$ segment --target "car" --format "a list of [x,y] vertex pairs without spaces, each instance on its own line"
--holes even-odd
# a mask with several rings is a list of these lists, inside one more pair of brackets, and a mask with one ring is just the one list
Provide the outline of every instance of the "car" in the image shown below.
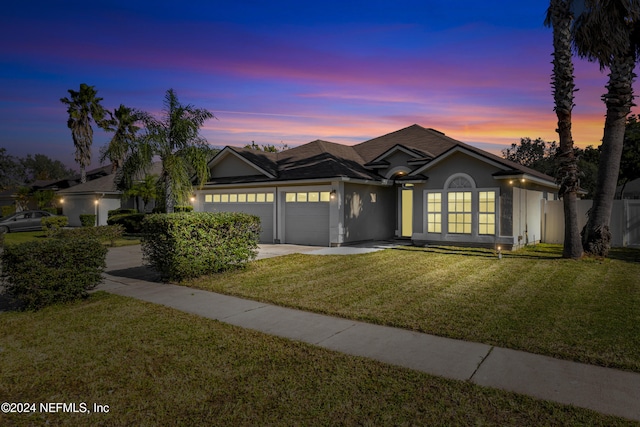
[[15,213],[15,214],[0,219],[0,233],[16,232],[21,231],[42,231],[41,220],[44,217],[56,216],[48,211],[30,210]]

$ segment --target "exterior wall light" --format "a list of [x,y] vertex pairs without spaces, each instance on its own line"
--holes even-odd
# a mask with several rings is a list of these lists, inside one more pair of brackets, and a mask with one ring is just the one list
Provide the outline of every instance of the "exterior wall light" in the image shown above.
[[336,190],[334,189],[332,190],[331,190],[330,194],[330,198],[331,200],[335,199],[336,195]]

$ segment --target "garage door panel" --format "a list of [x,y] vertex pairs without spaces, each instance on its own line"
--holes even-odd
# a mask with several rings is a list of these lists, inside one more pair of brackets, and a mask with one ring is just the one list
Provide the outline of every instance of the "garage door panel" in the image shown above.
[[237,203],[217,203],[208,206],[208,211],[217,212],[240,212],[259,216],[261,220],[261,224],[260,243],[273,243],[274,237],[273,222],[273,204],[269,203],[259,204]]
[[329,246],[329,203],[302,203],[294,202],[285,204],[285,243],[309,245]]

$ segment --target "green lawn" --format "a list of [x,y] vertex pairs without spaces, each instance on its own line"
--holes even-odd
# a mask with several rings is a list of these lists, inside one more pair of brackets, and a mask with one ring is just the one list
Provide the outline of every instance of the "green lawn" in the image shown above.
[[[637,424],[583,410],[477,386],[470,383],[447,380],[365,359],[346,355],[220,323],[160,306],[100,292],[79,303],[50,307],[35,313],[0,313],[0,402],[52,402],[108,405],[109,413],[74,414],[62,413],[0,414],[0,425],[30,426],[37,425],[221,425],[498,425],[581,425],[608,426]],[[274,265],[274,261],[257,263],[260,270]]]
[[[4,234],[4,244],[6,245],[17,244],[35,240],[45,239],[47,238],[44,232],[40,231],[33,231],[29,232],[20,232],[8,233]],[[115,241],[115,247],[140,244],[140,238],[131,238],[126,236],[122,238]]]
[[262,260],[250,264],[245,270],[224,273],[182,283],[185,285],[306,310],[414,330],[454,338],[490,344],[594,364],[640,372],[640,250],[612,250],[612,259],[588,259],[577,261],[560,259],[560,246],[538,245],[537,247],[506,254],[500,261],[493,251],[481,249],[442,248],[401,248],[354,256],[316,256],[299,254]]

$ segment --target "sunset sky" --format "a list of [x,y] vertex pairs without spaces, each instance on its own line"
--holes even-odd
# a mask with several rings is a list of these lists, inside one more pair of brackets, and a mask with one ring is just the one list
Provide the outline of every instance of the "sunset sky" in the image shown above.
[[[295,146],[318,139],[351,145],[414,124],[437,129],[459,140],[496,153],[524,137],[558,140],[550,85],[552,41],[551,29],[543,26],[548,1],[507,2],[503,0],[488,2],[448,0],[422,1],[221,1],[214,0],[85,2],[77,1],[4,2],[0,19],[0,145],[16,156],[44,153],[77,169],[70,131],[66,126],[66,107],[58,100],[83,82],[96,87],[105,107],[112,110],[121,104],[154,113],[159,112],[166,89],[174,88],[181,102],[210,110],[218,118],[207,122],[202,132],[212,146],[241,146],[251,143]],[[574,110],[574,139],[578,146],[600,145],[605,109],[601,100],[607,76],[597,65],[576,59],[576,106]],[[107,143],[111,136],[95,128],[93,166],[97,168],[99,148]]]

